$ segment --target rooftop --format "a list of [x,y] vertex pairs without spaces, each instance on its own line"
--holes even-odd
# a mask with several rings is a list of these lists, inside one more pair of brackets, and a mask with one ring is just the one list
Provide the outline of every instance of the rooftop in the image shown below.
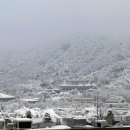
[[0,93],[0,99],[12,98],[16,98],[13,96],[11,96],[6,94]]
[[21,101],[30,102],[38,102],[39,100],[39,98],[33,98],[31,99],[21,99]]

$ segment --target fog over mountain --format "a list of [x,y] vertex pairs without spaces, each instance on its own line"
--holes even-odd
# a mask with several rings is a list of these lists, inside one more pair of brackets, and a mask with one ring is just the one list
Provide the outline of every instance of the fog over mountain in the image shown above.
[[88,80],[92,81],[96,83],[101,87],[129,87],[130,77],[129,78],[130,70],[130,50],[129,52],[130,47],[129,40],[120,40],[104,37],[92,37],[84,35],[72,36],[74,37],[67,38],[60,40],[54,41],[57,43],[45,48],[36,48],[34,50],[27,52],[19,51],[9,52],[1,52],[0,59],[1,59],[0,64],[0,75],[1,88],[3,84],[8,85],[21,83],[21,82],[25,83],[26,81],[31,79],[36,80],[40,80],[44,82],[50,83],[53,81],[54,84],[51,86],[55,87],[65,80],[75,79],[80,80]]
[[34,48],[39,45],[45,46],[51,42],[54,42],[58,38],[63,37],[67,35],[78,33],[85,33],[89,35],[101,36],[104,35],[115,37],[129,37],[130,31],[129,23],[130,19],[130,1],[128,0],[123,1],[123,0],[94,0],[55,0],[25,0],[18,1],[16,0],[9,1],[0,1],[0,48],[6,50],[13,50],[11,49],[20,50],[26,50],[30,48]]
[[129,21],[130,21],[130,0],[97,0],[59,0],[37,0],[39,1],[31,0],[23,0],[21,1],[14,0],[10,1],[0,1],[0,72],[0,87],[11,87],[19,83],[23,83],[30,79],[41,80],[48,83],[53,82],[53,87],[57,86],[60,83],[65,80],[74,79],[90,80],[96,83],[100,86],[108,87],[115,86],[129,86],[129,73],[130,41],[129,37],[130,31]]

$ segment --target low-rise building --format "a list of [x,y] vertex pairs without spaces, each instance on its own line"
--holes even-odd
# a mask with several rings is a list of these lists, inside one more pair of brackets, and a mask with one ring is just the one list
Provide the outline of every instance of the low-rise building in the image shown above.
[[33,99],[29,98],[31,99],[21,99],[21,101],[30,103],[34,103],[39,102],[39,98],[31,98]]
[[3,102],[14,100],[15,98],[16,97],[12,96],[6,94],[0,93],[0,101],[4,101]]
[[61,90],[64,91],[68,91],[77,89],[77,90],[81,91],[85,91],[93,87],[93,84],[92,84],[87,81],[67,81],[63,82],[60,86]]
[[110,98],[110,95],[108,100],[106,100],[106,103],[125,103],[127,101],[121,96],[111,96]]
[[105,103],[107,107],[113,108],[111,107],[120,108],[127,108],[129,106],[125,99],[121,96],[114,96],[110,97],[108,100],[107,99]]
[[92,98],[75,98],[74,97],[73,102],[78,103],[87,103],[94,104],[96,101]]

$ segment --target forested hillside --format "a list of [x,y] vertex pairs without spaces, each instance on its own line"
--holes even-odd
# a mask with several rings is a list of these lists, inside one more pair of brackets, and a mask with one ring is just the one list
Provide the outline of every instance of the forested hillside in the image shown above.
[[55,41],[51,44],[45,45],[47,46],[41,47],[41,46],[31,50],[23,52],[24,51],[0,51],[0,86],[2,87],[4,86],[13,87],[12,85],[24,82],[31,79],[40,80],[47,83],[47,84],[51,84],[55,87],[62,81],[71,79],[90,80],[96,83],[100,86],[105,86],[110,87],[121,86],[129,88],[130,76],[130,44],[128,40],[115,40],[110,38],[102,37],[97,38],[93,37],[83,36],[77,36],[70,38],[66,38]]

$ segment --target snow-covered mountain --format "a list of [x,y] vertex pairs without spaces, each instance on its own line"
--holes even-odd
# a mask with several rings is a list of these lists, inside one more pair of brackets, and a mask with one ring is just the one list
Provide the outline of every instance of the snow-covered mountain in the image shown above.
[[90,79],[94,82],[98,83],[101,86],[107,85],[108,86],[125,86],[129,87],[130,77],[130,45],[129,40],[116,40],[111,38],[101,37],[98,38],[85,36],[75,36],[70,38],[66,38],[58,40],[51,44],[48,44],[48,46],[42,48],[38,47],[27,52],[14,51],[6,52],[0,51],[0,86],[7,85],[16,84],[25,81],[29,79],[39,79],[45,82],[49,83],[51,82],[54,86],[65,80],[73,79],[86,80]]

